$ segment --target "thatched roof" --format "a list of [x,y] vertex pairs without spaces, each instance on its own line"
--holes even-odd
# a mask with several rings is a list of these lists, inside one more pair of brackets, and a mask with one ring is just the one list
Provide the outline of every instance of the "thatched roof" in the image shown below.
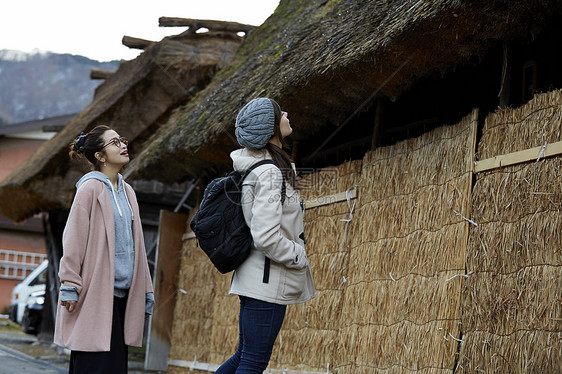
[[84,171],[84,163],[68,160],[68,145],[82,131],[86,132],[100,124],[108,124],[122,135],[134,141],[129,150],[133,158],[145,140],[166,120],[173,109],[186,102],[207,85],[213,76],[231,59],[243,39],[235,34],[206,33],[180,37],[169,37],[149,47],[136,59],[122,63],[118,70],[99,86],[91,104],[72,119],[66,127],[45,144],[29,159],[0,184],[0,214],[16,221],[24,219],[38,212],[59,208],[69,207],[75,183]]
[[492,45],[539,30],[542,22],[551,14],[560,14],[560,5],[558,1],[527,0],[484,0],[472,1],[450,0],[401,1],[343,0],[281,0],[279,7],[263,25],[251,33],[238,51],[235,62],[215,77],[209,86],[189,103],[176,111],[144,150],[129,166],[127,175],[131,178],[156,179],[167,182],[182,180],[229,164],[228,152],[237,147],[233,134],[233,124],[237,113],[245,103],[255,97],[266,96],[276,99],[289,114],[295,131],[292,138],[305,139],[322,127],[336,125],[357,108],[377,95],[395,98],[421,77],[464,62],[475,56],[483,56]]
[[30,131],[39,130],[46,132],[56,132],[63,128],[76,114],[70,114],[66,115],[62,115],[38,120],[27,121],[9,125],[0,126],[0,136],[8,135]]

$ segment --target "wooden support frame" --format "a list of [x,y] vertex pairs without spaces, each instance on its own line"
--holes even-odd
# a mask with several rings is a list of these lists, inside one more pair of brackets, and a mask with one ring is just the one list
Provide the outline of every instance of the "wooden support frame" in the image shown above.
[[540,159],[562,154],[562,141],[550,144],[546,143],[545,145],[521,151],[511,153],[475,162],[474,172],[476,173],[521,163],[532,161],[537,161]]
[[167,17],[159,17],[159,27],[188,27],[194,34],[198,29],[205,28],[212,31],[241,32],[247,33],[256,28],[256,26],[234,22],[211,20],[191,19],[187,18]]
[[156,42],[153,41],[124,35],[122,39],[122,43],[123,45],[133,49],[139,49],[144,50]]
[[113,75],[113,71],[92,68],[90,72],[90,79],[95,80],[104,80],[109,78],[109,77]]
[[328,205],[347,200],[348,196],[348,191],[349,191],[349,197],[351,201],[357,198],[357,186],[353,186],[350,190],[342,192],[336,194],[324,196],[316,197],[312,197],[305,201],[305,209],[310,209],[322,206]]
[[180,268],[180,264],[176,259],[180,256],[182,245],[182,235],[186,230],[188,215],[160,210],[158,237],[158,243],[156,255],[157,260],[154,269],[154,292],[155,302],[149,325],[145,359],[145,368],[151,370],[167,370],[169,352],[171,345],[171,336],[178,285],[178,280]]

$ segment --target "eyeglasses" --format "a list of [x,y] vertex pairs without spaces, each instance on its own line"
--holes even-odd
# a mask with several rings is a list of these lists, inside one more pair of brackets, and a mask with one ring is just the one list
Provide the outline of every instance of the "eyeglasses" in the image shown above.
[[127,139],[123,137],[118,137],[120,138],[115,138],[111,139],[108,143],[103,146],[102,149],[110,145],[115,145],[116,147],[120,147],[121,145],[122,144],[126,146],[128,145],[128,141]]

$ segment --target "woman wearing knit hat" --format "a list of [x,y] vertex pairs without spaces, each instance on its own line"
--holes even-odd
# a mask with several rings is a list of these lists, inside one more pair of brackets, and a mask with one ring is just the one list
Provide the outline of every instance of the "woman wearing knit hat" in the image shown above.
[[239,295],[240,300],[239,329],[239,343],[236,353],[219,368],[215,373],[262,373],[267,367],[274,343],[282,325],[287,305],[305,302],[314,297],[314,286],[304,246],[303,219],[303,207],[298,190],[295,169],[288,155],[282,148],[285,144],[284,139],[293,132],[287,115],[273,99],[259,98],[251,101],[243,107],[236,118],[235,133],[239,144],[245,148],[231,152],[234,168],[242,174],[254,164],[265,159],[272,159],[276,165],[266,164],[256,167],[244,180],[242,190],[242,205],[244,216],[252,234],[253,246],[249,257],[234,271],[229,294]]

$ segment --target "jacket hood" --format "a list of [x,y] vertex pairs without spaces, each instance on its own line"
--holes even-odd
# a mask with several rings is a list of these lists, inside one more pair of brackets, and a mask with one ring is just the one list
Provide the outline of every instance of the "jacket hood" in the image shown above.
[[252,165],[259,161],[266,159],[272,159],[268,151],[264,149],[260,149],[256,150],[246,148],[242,148],[231,152],[230,156],[233,161],[233,167],[235,171],[242,173],[249,169]]
[[[76,188],[78,189],[82,185],[88,180],[92,179],[96,179],[101,181],[105,183],[108,187],[112,188],[113,187],[108,177],[103,173],[99,171],[92,171],[82,176],[76,184]],[[123,182],[123,178],[122,178],[121,174],[118,174],[118,183],[119,187],[121,187]]]
[[[101,181],[106,185],[108,191],[111,191],[117,210],[120,216],[123,214],[120,207],[118,203],[115,189],[113,185],[107,176],[103,173],[99,171],[92,171],[82,176],[76,184],[76,188],[79,189],[85,182],[89,180],[94,179]],[[124,184],[123,179],[121,174],[118,174],[118,184],[119,190],[123,191],[126,200],[134,221],[134,214],[126,193],[124,190]]]

